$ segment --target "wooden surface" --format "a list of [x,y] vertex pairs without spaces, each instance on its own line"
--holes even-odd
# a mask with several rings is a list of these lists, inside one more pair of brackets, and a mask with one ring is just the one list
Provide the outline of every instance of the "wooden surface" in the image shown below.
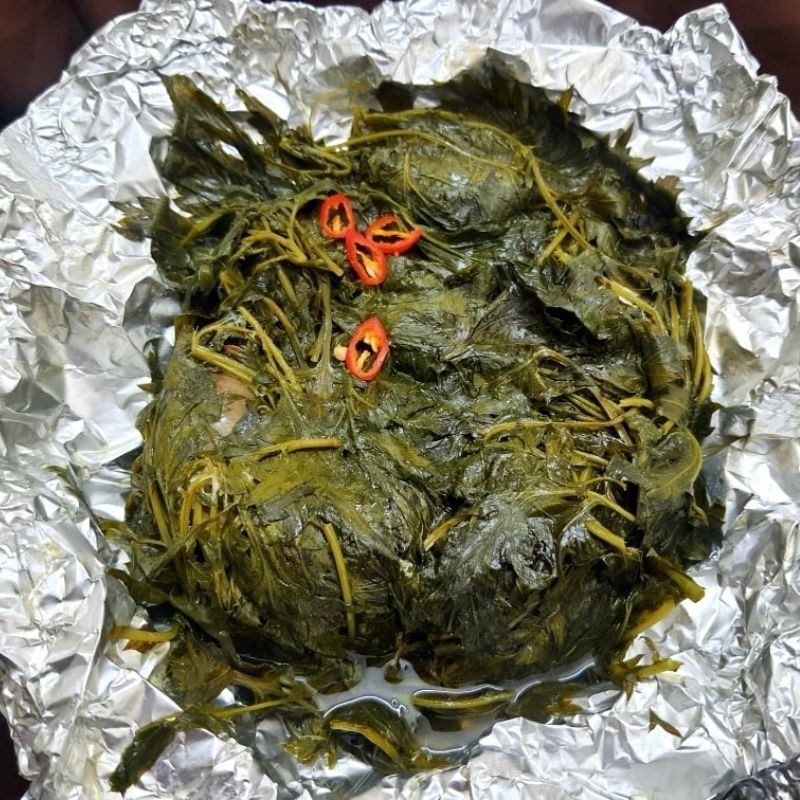
[[[23,112],[27,101],[57,80],[72,51],[88,37],[93,29],[116,14],[135,8],[138,0],[0,0],[0,124]],[[790,97],[794,108],[800,107],[800,0],[729,0],[726,4],[734,21],[765,72],[777,75],[781,89]],[[610,0],[608,4],[654,27],[666,29],[682,14],[708,4],[692,0]],[[19,800],[27,784],[18,777],[14,752],[4,724],[0,718],[0,800]],[[370,8],[374,3],[364,0],[359,4]]]

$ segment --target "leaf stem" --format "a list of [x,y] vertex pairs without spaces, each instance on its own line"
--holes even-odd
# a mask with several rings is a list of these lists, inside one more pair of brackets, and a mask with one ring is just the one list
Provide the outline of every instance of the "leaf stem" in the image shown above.
[[552,427],[557,427],[574,430],[598,430],[615,426],[624,421],[630,416],[630,411],[609,420],[587,421],[559,420],[517,420],[503,423],[499,423],[484,430],[480,435],[484,438],[491,439],[505,434],[534,429]]
[[117,625],[112,628],[109,635],[110,640],[126,640],[157,643],[173,640],[179,631],[179,626],[175,625],[169,629],[160,631],[138,629],[130,626],[121,626]]
[[493,711],[500,705],[510,701],[514,696],[513,692],[501,690],[487,690],[479,693],[465,694],[449,694],[427,690],[421,690],[412,694],[411,701],[416,709],[438,712],[460,712],[487,713]]
[[674,609],[676,605],[675,601],[672,597],[668,597],[658,606],[654,609],[643,614],[634,625],[626,630],[624,634],[626,640],[630,641],[634,639],[641,633],[647,630],[663,619]]
[[542,174],[538,159],[530,152],[528,156],[533,176],[540,194],[551,211],[578,244],[585,249],[591,249],[589,242],[585,239],[577,229],[571,220],[558,205],[554,196]]
[[281,351],[255,317],[243,306],[238,306],[237,311],[247,323],[255,332],[265,352],[277,365],[284,375],[289,384],[295,389],[299,389],[299,383],[293,370],[286,361]]
[[302,368],[307,368],[307,363],[302,352],[302,348],[296,333],[296,329],[283,310],[271,297],[262,297],[258,299],[276,318],[285,330],[298,362]]
[[275,444],[271,444],[254,451],[248,454],[247,458],[255,458],[260,460],[275,455],[283,455],[299,451],[312,450],[335,449],[341,446],[341,440],[336,437],[329,437],[325,438],[311,438],[290,440]]
[[454,527],[460,522],[468,518],[469,514],[463,511],[459,511],[439,524],[427,535],[423,541],[422,546],[425,551],[428,551]]
[[705,595],[705,590],[688,575],[680,569],[674,566],[667,560],[651,551],[646,558],[646,563],[659,573],[670,579],[683,593],[683,594],[694,602],[699,602]]
[[599,282],[619,298],[626,301],[640,310],[652,320],[659,333],[666,333],[667,331],[661,316],[655,307],[646,301],[636,292],[630,288],[611,279],[606,277],[602,277]]
[[164,544],[171,544],[172,538],[169,524],[161,497],[161,491],[156,481],[151,481],[147,488],[147,494],[150,506],[158,531]]
[[385,754],[396,764],[402,766],[404,762],[398,750],[386,738],[373,728],[367,725],[349,721],[332,719],[328,723],[331,730],[340,732],[353,733],[360,735],[366,739]]
[[234,360],[203,346],[199,344],[197,332],[195,332],[190,352],[192,356],[221,370],[235,377],[243,383],[252,386],[254,383],[257,372],[239,363]]
[[[562,226],[558,232],[553,237],[541,254],[537,257],[537,264],[542,265],[560,246],[563,241],[570,233],[566,227]],[[580,218],[578,214],[572,214],[569,219],[573,225],[577,223]]]
[[594,503],[601,505],[613,511],[621,516],[627,521],[631,523],[636,523],[636,516],[621,506],[612,499],[608,497],[592,491],[587,491],[586,497]]
[[638,558],[639,554],[638,551],[627,546],[623,537],[613,532],[596,520],[592,519],[586,522],[586,529],[594,536],[617,550],[624,556]]
[[315,523],[323,533],[329,546],[333,558],[343,600],[346,610],[346,622],[349,639],[354,639],[356,634],[355,619],[355,614],[353,606],[353,599],[347,567],[342,550],[333,525],[329,523]]

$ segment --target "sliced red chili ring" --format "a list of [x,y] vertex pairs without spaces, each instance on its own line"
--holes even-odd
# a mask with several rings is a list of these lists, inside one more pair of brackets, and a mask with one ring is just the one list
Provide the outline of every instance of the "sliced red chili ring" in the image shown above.
[[418,241],[422,234],[421,228],[404,229],[400,219],[394,214],[390,213],[379,217],[369,225],[366,231],[366,238],[377,246],[383,252],[387,254],[400,254],[405,252],[409,249]]
[[351,204],[346,195],[339,193],[327,197],[322,203],[320,210],[320,223],[323,233],[327,236],[333,238],[345,238],[349,232],[355,230],[355,218]]
[[388,355],[390,343],[386,332],[378,317],[371,317],[360,324],[349,340],[345,360],[345,365],[350,374],[363,381],[372,381],[377,377]]
[[345,243],[347,257],[349,262],[362,282],[368,286],[376,286],[382,284],[388,275],[388,266],[385,254],[381,251],[377,245],[369,240],[357,230],[352,230],[347,234]]

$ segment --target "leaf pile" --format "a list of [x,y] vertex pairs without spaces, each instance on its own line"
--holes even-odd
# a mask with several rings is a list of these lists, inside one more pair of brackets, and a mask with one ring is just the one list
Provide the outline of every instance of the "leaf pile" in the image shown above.
[[[165,79],[178,118],[159,167],[177,194],[173,203],[146,199],[127,209],[121,228],[128,236],[147,236],[164,278],[185,294],[185,313],[177,320],[175,350],[141,423],[144,442],[127,511],[132,568],[124,578],[136,599],[181,624],[181,635],[173,645],[164,685],[189,709],[170,723],[174,730],[222,712],[209,705],[224,686],[235,686],[250,710],[276,709],[297,733],[293,751],[309,759],[355,738],[395,768],[432,764],[373,709],[315,717],[311,695],[357,684],[361,660],[380,665],[406,658],[426,680],[443,688],[523,678],[591,653],[601,674],[633,635],[683,598],[703,595],[682,569],[707,555],[712,527],[698,478],[711,383],[698,298],[683,271],[691,243],[669,197],[638,178],[628,157],[583,130],[542,92],[516,83],[488,64],[436,89],[385,85],[377,94],[383,111],[358,110],[348,142],[325,146],[303,129],[291,130],[252,97],[239,92],[247,112],[228,113],[183,77]],[[348,195],[360,223],[390,213],[424,233],[412,250],[393,258],[385,284],[369,289],[352,273],[340,246],[319,231],[319,204],[334,192]],[[362,321],[375,316],[391,337],[390,356],[374,383],[356,381],[333,355]],[[130,784],[166,738],[147,732],[157,746],[118,776],[118,789]],[[555,690],[546,708],[570,707]]]

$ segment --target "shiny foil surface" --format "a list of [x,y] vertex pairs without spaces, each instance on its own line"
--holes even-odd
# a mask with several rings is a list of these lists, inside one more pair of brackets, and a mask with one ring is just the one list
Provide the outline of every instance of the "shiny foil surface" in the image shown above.
[[[652,160],[643,172],[650,178],[679,177],[679,204],[694,232],[706,234],[690,260],[689,275],[707,298],[706,341],[715,374],[716,429],[705,445],[707,478],[726,509],[725,541],[712,559],[691,572],[707,593],[699,604],[684,603],[649,633],[660,653],[679,659],[682,668],[639,684],[629,698],[614,689],[594,698],[590,708],[558,725],[512,720],[496,724],[466,765],[409,776],[380,776],[350,756],[333,767],[302,767],[281,752],[274,721],[254,729],[249,746],[200,731],[179,734],[153,770],[125,795],[131,800],[314,798],[481,798],[702,800],[727,793],[731,800],[798,797],[800,734],[800,350],[800,137],[787,100],[758,68],[720,4],[692,13],[664,35],[591,0],[409,0],[381,5],[370,15],[358,9],[238,0],[146,0],[140,12],[114,21],[77,53],[63,79],[0,136],[0,707],[9,720],[32,798],[63,800],[112,797],[107,780],[137,727],[176,708],[148,679],[168,644],[141,655],[106,639],[110,627],[138,613],[119,583],[106,577],[107,566],[125,562],[98,534],[94,515],[121,518],[130,454],[141,443],[134,420],[148,400],[146,346],[168,347],[177,304],[159,280],[147,243],[132,243],[116,233],[114,201],[167,194],[150,157],[152,140],[169,134],[173,112],[158,74],[186,74],[233,109],[241,107],[234,90],[239,84],[292,124],[309,123],[315,134],[332,141],[346,136],[352,104],[371,102],[371,91],[385,78],[420,84],[447,80],[493,51],[518,78],[557,94],[574,86],[573,109],[589,129],[615,137],[631,127],[631,154]],[[651,710],[679,731],[680,737],[649,725]],[[731,786],[755,772],[788,761],[784,766]]]

